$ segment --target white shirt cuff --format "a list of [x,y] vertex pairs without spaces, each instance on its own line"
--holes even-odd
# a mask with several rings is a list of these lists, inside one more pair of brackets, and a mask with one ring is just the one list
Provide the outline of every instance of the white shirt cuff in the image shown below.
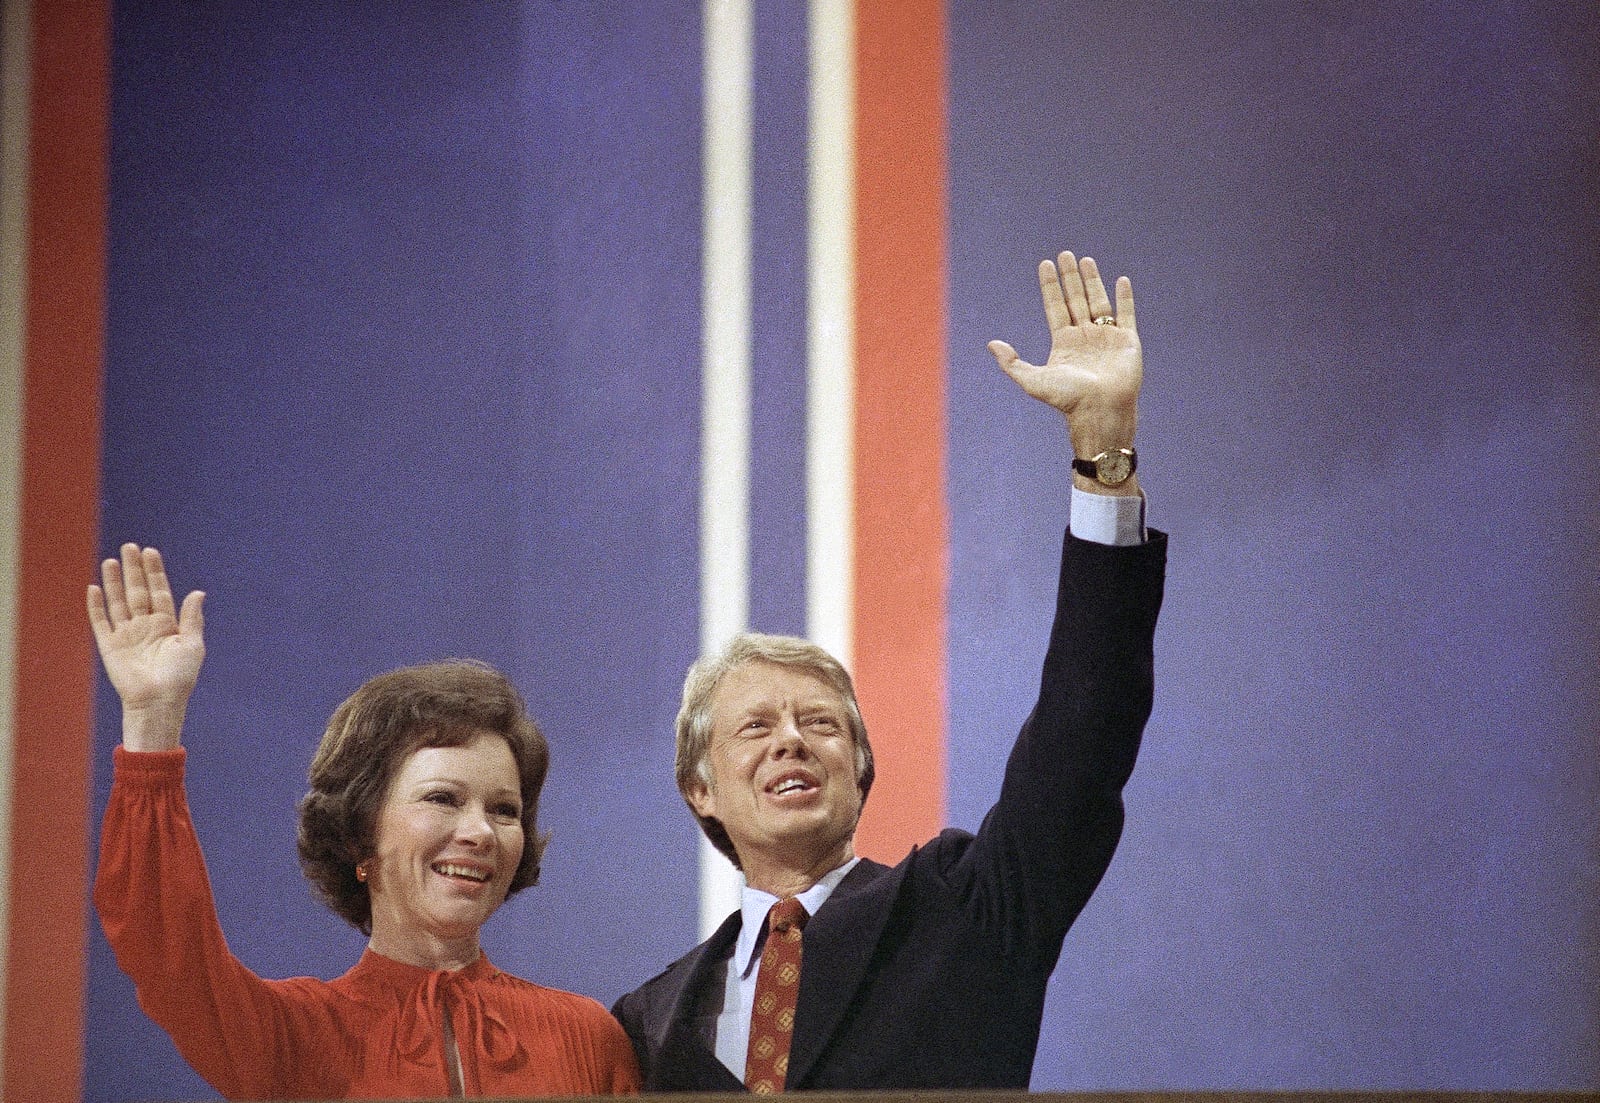
[[1084,540],[1112,546],[1129,546],[1147,542],[1144,497],[1102,495],[1081,490],[1073,486],[1071,498],[1070,531],[1074,536]]

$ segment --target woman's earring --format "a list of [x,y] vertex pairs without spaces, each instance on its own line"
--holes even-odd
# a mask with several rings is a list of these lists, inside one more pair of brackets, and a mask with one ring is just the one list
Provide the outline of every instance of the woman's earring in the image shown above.
[[367,862],[361,862],[356,865],[355,870],[356,879],[360,882],[366,882],[368,878]]

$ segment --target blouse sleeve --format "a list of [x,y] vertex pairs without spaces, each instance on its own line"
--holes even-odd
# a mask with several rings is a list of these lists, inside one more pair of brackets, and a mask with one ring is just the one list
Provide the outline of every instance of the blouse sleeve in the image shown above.
[[141,1008],[168,1033],[192,1067],[225,1096],[263,1097],[273,1094],[275,1072],[289,1048],[290,1025],[279,986],[257,976],[231,955],[221,930],[200,848],[190,817],[183,785],[185,751],[129,752],[118,746],[114,753],[114,782],[104,820],[94,900],[105,933],[121,968],[134,982]]
[[608,1054],[609,1082],[604,1089],[611,1094],[634,1095],[641,1091],[641,1080],[636,1058],[631,1042],[616,1020],[607,1013],[603,1028]]

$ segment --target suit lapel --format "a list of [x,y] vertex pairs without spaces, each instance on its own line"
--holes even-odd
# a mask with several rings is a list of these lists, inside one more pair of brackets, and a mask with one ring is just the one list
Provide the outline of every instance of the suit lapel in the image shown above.
[[715,984],[743,924],[739,911],[731,914],[713,935],[687,956],[676,991],[671,991],[664,1018],[649,1025],[652,1049],[663,1066],[655,1075],[664,1077],[678,1090],[692,1086],[698,1090],[721,1091],[742,1090],[743,1086],[716,1057],[714,1043],[715,1013],[707,1018],[707,1005],[720,1009],[722,992],[707,992]]
[[910,862],[891,868],[865,858],[854,867],[806,926],[796,1027],[791,1047],[788,1083],[791,1089],[802,1085],[854,999],[892,910],[892,905]]

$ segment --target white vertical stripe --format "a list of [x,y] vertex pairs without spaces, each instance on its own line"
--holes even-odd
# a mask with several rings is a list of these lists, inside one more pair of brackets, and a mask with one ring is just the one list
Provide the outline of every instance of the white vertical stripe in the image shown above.
[[28,174],[31,61],[31,4],[25,1],[4,4],[0,35],[3,115],[0,119],[0,826],[0,947],[0,1068],[5,1054],[5,999],[9,962],[4,948],[9,946],[9,905],[15,706],[18,588],[17,565],[20,559],[21,419],[24,380]]
[[854,308],[855,279],[854,220],[854,0],[812,0],[810,11],[810,118],[808,283],[807,508],[807,633],[848,667],[852,659],[853,552]]
[[[748,625],[748,550],[751,341],[752,13],[749,0],[705,0],[703,11],[703,266],[700,645],[702,653],[718,649]],[[704,936],[739,906],[741,880],[733,866],[702,837],[700,849],[700,928]]]

